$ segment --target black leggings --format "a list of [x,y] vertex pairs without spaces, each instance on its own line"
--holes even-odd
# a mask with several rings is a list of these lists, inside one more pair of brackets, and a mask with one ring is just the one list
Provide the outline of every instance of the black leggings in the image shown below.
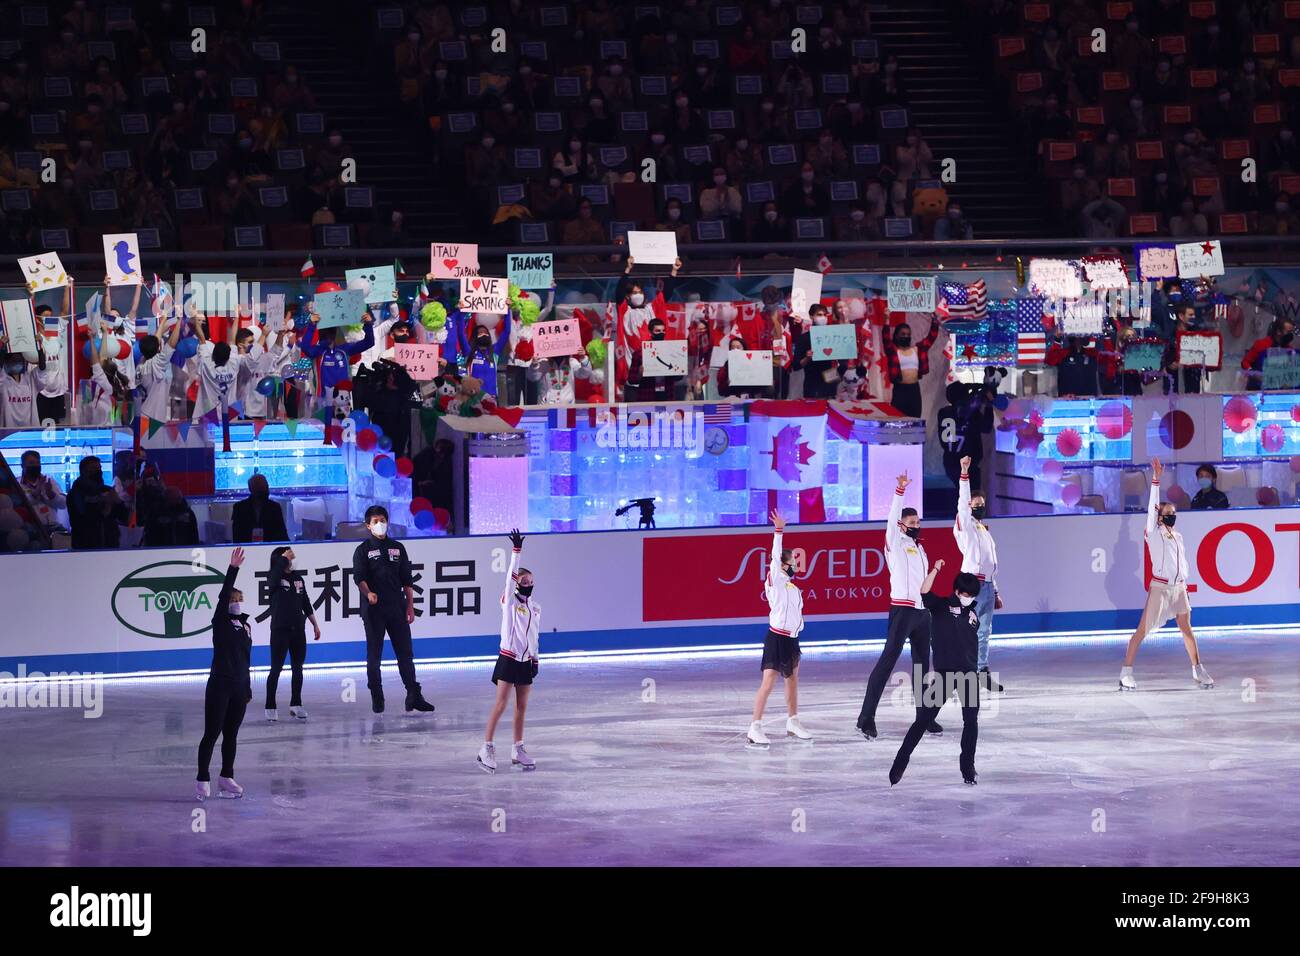
[[222,762],[220,776],[229,778],[233,777],[233,767],[236,753],[238,732],[243,720],[250,694],[246,687],[239,685],[227,678],[210,677],[206,686],[204,716],[204,735],[199,745],[197,781],[210,781],[209,765],[218,735],[222,740],[221,752]]
[[961,739],[960,768],[963,774],[968,776],[973,772],[978,733],[979,689],[977,671],[945,671],[937,674],[935,683],[919,693],[924,705],[917,707],[915,720],[906,733],[895,759],[894,767],[900,770],[906,767],[911,754],[948,699],[955,693],[962,708],[963,727]]
[[[913,674],[919,666],[923,675],[928,670],[931,623],[929,610],[909,607],[892,606],[889,613],[886,642],[880,658],[871,672],[858,722],[860,727],[868,720],[874,720],[877,707],[885,686],[901,653],[905,639],[909,643]],[[918,697],[916,702],[919,707],[922,701]]]
[[923,417],[921,390],[919,383],[912,383],[908,384],[898,383],[893,386],[891,398],[891,404],[905,415],[912,417]]
[[295,628],[271,628],[271,663],[266,685],[266,710],[276,710],[276,695],[279,677],[287,655],[291,662],[291,707],[302,707],[301,693],[303,682],[303,669],[306,653],[305,626],[301,625]]

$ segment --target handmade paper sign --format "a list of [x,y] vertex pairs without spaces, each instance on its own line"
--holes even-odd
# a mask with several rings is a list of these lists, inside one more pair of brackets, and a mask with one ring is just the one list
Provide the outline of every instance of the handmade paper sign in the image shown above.
[[1145,371],[1161,369],[1163,363],[1164,343],[1157,342],[1135,342],[1126,346],[1123,352],[1123,367],[1125,371]]
[[1066,303],[1061,316],[1061,326],[1063,334],[1076,336],[1089,335],[1102,335],[1105,311],[1104,304],[1090,300],[1079,300]]
[[461,243],[457,244],[433,242],[431,246],[431,272],[435,279],[457,278],[479,274],[479,257],[477,244]]
[[66,286],[68,282],[68,276],[57,254],[52,252],[36,256],[17,259],[30,295],[48,289]]
[[552,253],[507,254],[507,279],[521,289],[545,289],[550,287],[553,280],[553,272],[554,258]]
[[658,264],[673,265],[678,257],[676,235],[674,231],[628,231],[627,236],[629,255],[639,264]]
[[1180,331],[1177,336],[1177,360],[1180,365],[1186,367],[1204,367],[1209,370],[1218,370],[1222,363],[1221,357],[1222,341],[1221,333],[1215,332],[1194,332]]
[[771,385],[773,370],[771,350],[731,350],[728,355],[728,386],[746,386],[767,387]]
[[285,309],[285,293],[271,293],[266,296],[265,311],[265,321],[272,331],[277,331],[284,327]]
[[643,343],[642,366],[643,377],[651,377],[681,376],[687,374],[688,367],[687,344],[686,340],[663,340]]
[[811,330],[811,348],[813,361],[821,361],[847,359],[851,360],[857,358],[857,348],[856,327],[852,325],[840,324],[839,325],[813,326]]
[[1035,258],[1031,260],[1029,271],[1029,284],[1034,291],[1046,297],[1067,299],[1080,297],[1083,292],[1081,279],[1078,270],[1073,262],[1067,260]]
[[1137,246],[1137,260],[1139,280],[1147,281],[1178,277],[1178,262],[1175,248],[1171,245]]
[[357,288],[365,293],[365,300],[367,304],[392,302],[397,300],[398,292],[394,265],[388,265],[365,268],[350,269],[345,272],[346,284],[349,289]]
[[724,345],[714,345],[711,350],[709,366],[715,369],[728,364],[728,357],[730,353],[728,346]]
[[476,276],[462,277],[460,290],[461,310],[468,312],[477,312],[491,314],[505,314],[508,307],[508,281],[505,277],[495,278]]
[[887,281],[888,303],[889,311],[916,312],[934,312],[936,304],[936,278],[931,277],[889,276]]
[[1194,278],[1223,275],[1225,271],[1222,255],[1221,245],[1218,241],[1206,240],[1208,241],[1177,244],[1175,248],[1178,266],[1178,275],[1182,278]]
[[439,349],[437,344],[394,344],[394,360],[405,368],[414,381],[431,381],[439,375]]
[[551,321],[533,323],[532,330],[535,357],[542,358],[571,356],[582,349],[579,323],[572,319],[558,319]]
[[1289,349],[1276,349],[1271,349],[1265,354],[1262,367],[1263,377],[1263,388],[1270,390],[1291,390],[1300,389],[1300,352]]
[[110,285],[134,285],[142,283],[138,239],[135,233],[128,234],[106,234],[102,237],[105,261],[106,283]]
[[0,317],[3,321],[3,330],[7,340],[5,348],[11,353],[26,353],[34,355],[37,350],[37,342],[34,318],[29,299],[24,298],[0,300]]
[[796,268],[793,272],[793,281],[791,295],[791,311],[793,315],[805,320],[809,319],[809,308],[820,301],[823,277],[821,273]]
[[365,310],[364,292],[355,289],[337,292],[317,293],[315,297],[315,310],[319,317],[318,328],[329,328],[355,324],[362,321]]
[[1087,280],[1092,290],[1105,290],[1128,289],[1129,281],[1126,266],[1121,256],[1089,256],[1082,259],[1082,263]]

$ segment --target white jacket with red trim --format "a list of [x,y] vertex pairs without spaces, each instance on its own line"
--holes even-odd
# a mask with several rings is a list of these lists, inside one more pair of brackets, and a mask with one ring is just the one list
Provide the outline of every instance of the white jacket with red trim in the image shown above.
[[770,567],[765,580],[764,597],[769,606],[769,627],[772,632],[782,635],[797,638],[803,627],[803,602],[802,593],[782,568],[780,559],[782,550],[782,534],[777,531],[774,535]]
[[962,474],[959,483],[959,498],[954,530],[954,538],[963,557],[960,572],[975,574],[981,580],[991,582],[996,593],[997,554],[995,542],[991,533],[983,524],[975,520],[971,512],[971,495],[969,477]]
[[1152,480],[1145,534],[1145,539],[1152,566],[1152,581],[1177,586],[1185,585],[1188,571],[1188,561],[1181,533],[1162,524],[1159,517],[1160,501],[1159,480]]
[[504,588],[501,598],[502,616],[500,639],[500,653],[515,660],[530,660],[535,662],[538,658],[541,608],[530,598],[521,601],[515,590],[516,574],[520,558],[520,549],[513,549]]
[[923,609],[921,587],[929,570],[928,558],[923,547],[900,530],[899,525],[903,508],[904,492],[896,488],[885,532],[886,541],[885,556],[890,576],[890,606],[903,606]]

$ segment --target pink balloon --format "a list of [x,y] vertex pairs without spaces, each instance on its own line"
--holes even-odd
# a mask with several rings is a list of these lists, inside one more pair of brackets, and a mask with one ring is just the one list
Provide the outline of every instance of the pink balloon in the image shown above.
[[1057,449],[1064,457],[1073,458],[1078,454],[1082,447],[1082,438],[1074,428],[1067,428],[1058,434],[1056,440]]
[[1064,471],[1062,463],[1054,459],[1048,459],[1043,463],[1042,472],[1044,477],[1053,480],[1058,479],[1063,475]]
[[1167,490],[1166,494],[1169,500],[1180,506],[1184,505],[1190,500],[1188,496],[1181,486],[1175,483],[1170,485]]
[[1292,407],[1290,414],[1293,421],[1300,423],[1300,402]]
[[1261,435],[1261,444],[1266,451],[1273,452],[1278,452],[1284,447],[1286,440],[1286,434],[1280,423],[1271,423],[1263,429]]
[[1081,488],[1078,484],[1072,483],[1066,483],[1061,488],[1061,500],[1066,506],[1073,507],[1078,504],[1082,496]]
[[1300,456],[1293,456],[1290,460],[1290,467],[1293,472],[1300,473]]

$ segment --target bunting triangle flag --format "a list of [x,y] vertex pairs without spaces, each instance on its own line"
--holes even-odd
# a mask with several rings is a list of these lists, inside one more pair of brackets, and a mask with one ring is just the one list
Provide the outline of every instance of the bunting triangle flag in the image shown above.
[[167,426],[167,423],[153,419],[145,418],[144,421],[147,425],[147,433],[149,438],[153,438],[157,431]]
[[182,442],[187,440],[193,423],[189,420],[181,420],[177,425],[179,433],[179,437]]
[[268,422],[264,419],[255,419],[253,422],[253,430],[254,438],[260,437],[260,433],[265,427]]
[[320,421],[324,424],[328,424],[333,416],[332,409],[327,406],[323,406],[313,413],[312,417]]
[[295,438],[300,421],[297,419],[290,418],[285,420],[284,424],[291,439]]
[[232,418],[236,417],[233,413],[238,413],[237,417],[241,418],[243,417],[245,412],[243,401],[235,401],[230,404],[228,410],[231,414],[227,416]]
[[169,440],[174,443],[179,441],[179,422],[170,422],[165,424],[165,426]]

